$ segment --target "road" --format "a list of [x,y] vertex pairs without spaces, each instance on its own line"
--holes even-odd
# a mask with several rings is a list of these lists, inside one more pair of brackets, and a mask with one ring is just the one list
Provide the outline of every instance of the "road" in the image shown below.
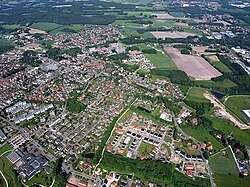
[[199,141],[198,141],[194,138],[188,135],[181,129],[176,121],[176,119],[174,113],[173,114],[174,124],[179,133],[181,133],[185,138],[190,139],[196,144],[197,144],[198,148],[199,151],[201,155],[203,160],[206,160],[205,164],[208,171],[208,173],[210,180],[211,187],[215,187],[216,186],[212,175],[212,171],[207,160],[204,158],[202,152]]

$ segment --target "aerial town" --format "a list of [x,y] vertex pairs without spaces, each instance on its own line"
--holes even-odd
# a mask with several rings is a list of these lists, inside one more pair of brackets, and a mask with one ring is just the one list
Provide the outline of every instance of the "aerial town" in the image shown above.
[[[109,0],[83,1],[79,0],[25,1],[13,1],[4,0],[0,5],[0,169],[0,186],[7,187],[117,187],[203,186],[220,187],[247,187],[250,183],[250,34],[249,26],[250,1],[199,1],[179,0],[175,1],[141,0],[129,0],[125,3],[119,0]],[[15,11],[20,11],[20,18],[16,15]],[[79,16],[73,22],[72,15]]]

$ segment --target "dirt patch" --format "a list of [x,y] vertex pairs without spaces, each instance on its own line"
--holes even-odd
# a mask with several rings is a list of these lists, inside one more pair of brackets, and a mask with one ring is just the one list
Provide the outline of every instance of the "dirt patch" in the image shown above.
[[32,34],[47,34],[47,32],[42,30],[30,28],[29,33]]
[[229,120],[237,126],[242,129],[250,129],[250,127],[247,125],[243,123],[228,112],[223,104],[220,103],[212,94],[208,93],[204,93],[204,97],[210,100],[213,105],[214,103],[214,107],[216,111],[216,115],[219,117],[221,117]]
[[192,47],[192,51],[200,53],[204,53],[206,49],[207,51],[208,47],[206,46],[201,46],[197,47],[196,45],[196,47]]
[[166,21],[164,20],[157,19],[156,21],[162,23],[164,23]]
[[219,62],[220,61],[218,57],[215,55],[210,56],[208,57],[210,61],[211,60],[213,62]]
[[160,38],[164,39],[167,38],[187,38],[189,36],[197,36],[196,34],[185,32],[173,31],[175,32],[167,31],[155,31],[150,33],[153,34],[155,38],[159,39]]
[[175,23],[175,25],[179,26],[188,27],[190,26],[186,23],[184,23],[178,22],[180,23]]
[[152,14],[152,15],[157,17],[157,19],[174,19],[174,17],[167,13],[161,13],[157,14]]
[[187,55],[181,54],[179,50],[175,48],[165,46],[164,49],[169,55],[172,59],[178,68],[179,69],[185,72],[191,77],[192,77],[197,80],[210,80],[211,78],[221,76],[222,74],[205,60],[204,58],[192,55]]

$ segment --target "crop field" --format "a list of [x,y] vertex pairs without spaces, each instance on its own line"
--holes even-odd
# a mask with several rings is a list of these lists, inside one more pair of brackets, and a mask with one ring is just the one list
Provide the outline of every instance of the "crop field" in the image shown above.
[[218,154],[214,156],[210,157],[210,163],[212,170],[214,174],[216,185],[219,187],[227,186],[228,187],[242,186],[243,187],[248,186],[250,181],[250,177],[240,178],[239,175],[239,171],[237,167],[233,158],[233,156],[229,148],[227,148],[226,151],[227,152],[226,156],[222,156],[221,153]]
[[155,66],[158,68],[170,69],[173,70],[171,69],[176,69],[176,67],[174,63],[170,57],[162,51],[163,52],[157,51],[157,54],[145,54],[145,55],[153,64]]
[[192,77],[197,80],[210,80],[211,78],[221,76],[222,74],[211,65],[204,59],[201,57],[199,57],[191,55],[186,55],[182,54],[176,49],[172,47],[164,47],[165,51],[167,52],[174,62],[178,68],[179,69],[185,72],[191,77]]
[[151,15],[156,16],[157,19],[173,19],[175,18],[171,15],[167,13],[156,13],[158,14],[153,14]]
[[36,22],[38,23],[33,23],[30,27],[32,28],[41,30],[46,31],[48,32],[56,29],[62,26],[62,25],[56,23],[44,22]]
[[235,114],[243,121],[246,123],[249,123],[248,119],[246,117],[242,112],[242,110],[250,109],[250,97],[249,95],[247,96],[236,96],[230,97],[225,101],[225,105]]
[[164,39],[167,38],[187,38],[189,36],[197,36],[197,34],[187,32],[183,32],[175,31],[174,32],[168,31],[153,31],[155,32],[151,32],[155,37],[155,38],[159,39],[160,38]]
[[230,73],[231,71],[227,66],[220,61],[216,55],[211,55],[213,56],[208,56],[208,60],[210,63],[210,64],[223,73]]
[[186,14],[182,12],[170,12],[168,13],[174,17],[178,17],[176,18],[183,17],[186,15]]

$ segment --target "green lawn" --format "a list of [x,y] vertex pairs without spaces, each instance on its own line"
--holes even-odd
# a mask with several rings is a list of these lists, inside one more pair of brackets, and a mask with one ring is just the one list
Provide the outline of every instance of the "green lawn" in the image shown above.
[[186,14],[182,12],[170,12],[168,13],[174,17],[178,17],[176,18],[180,17],[184,17]]
[[193,101],[202,103],[206,103],[211,102],[202,95],[205,93],[205,89],[201,88],[193,87],[189,92],[188,96],[186,98],[187,101]]
[[56,23],[46,22],[36,22],[38,23],[34,23],[29,27],[36,29],[43,30],[48,32],[56,29],[62,26],[62,25]]
[[214,147],[215,150],[218,151],[223,148],[223,146],[216,138],[209,134],[210,129],[200,126],[198,126],[194,127],[190,125],[182,125],[181,127],[184,132],[188,134],[188,135],[193,137],[199,141],[201,142],[208,141],[206,142],[211,142]]
[[148,144],[144,142],[142,142],[138,150],[138,154],[137,155],[138,157],[143,156],[147,156],[145,157],[149,156],[153,148],[153,145]]
[[244,187],[249,186],[250,182],[250,177],[247,177],[243,179],[238,176],[239,175],[239,171],[233,158],[233,156],[229,148],[227,148],[226,151],[227,151],[227,155],[226,156],[222,156],[220,153],[212,157],[210,157],[210,165],[214,175],[213,175],[215,178],[215,182],[218,187],[225,187],[223,186],[230,187],[235,187],[239,186]]
[[249,121],[246,117],[242,112],[242,110],[250,109],[250,95],[245,95],[247,96],[237,96],[231,97],[226,100],[225,105],[235,114],[243,121],[246,123],[249,123]]
[[0,149],[0,155],[9,150],[12,150],[12,147],[7,143],[5,143]]
[[49,174],[49,175],[44,172],[42,172],[40,173],[35,176],[30,180],[26,182],[27,185],[38,184],[40,184],[44,186],[50,186],[52,183],[54,176],[54,174],[53,173]]

